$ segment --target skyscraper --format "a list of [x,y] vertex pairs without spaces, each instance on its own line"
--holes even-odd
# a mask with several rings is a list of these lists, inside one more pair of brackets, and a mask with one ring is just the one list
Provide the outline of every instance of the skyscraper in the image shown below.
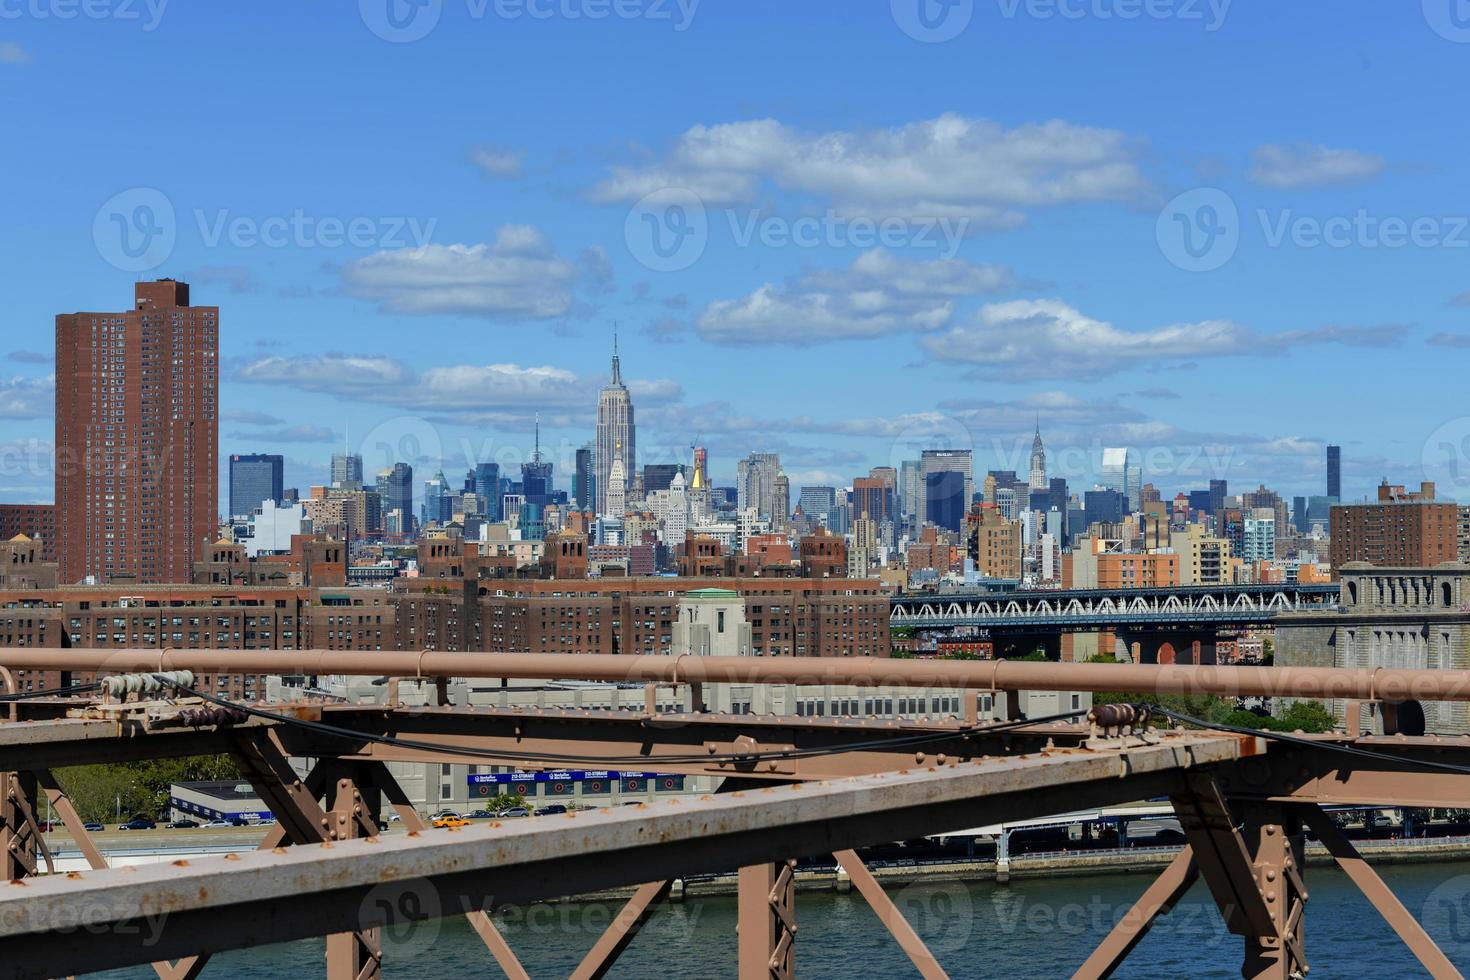
[[[919,469],[919,496],[917,516],[919,527],[925,522],[938,523],[931,515],[932,509],[929,498],[930,486],[936,486],[947,496],[943,505],[947,508],[958,506],[962,514],[967,510],[973,493],[973,452],[967,449],[922,450]],[[930,478],[937,473],[957,473],[962,479],[957,483],[953,480],[934,481]],[[945,519],[949,521],[950,511],[944,510]],[[941,526],[951,526],[947,523]]]
[[626,473],[622,459],[621,447],[615,444],[604,500],[604,515],[619,521],[623,518],[626,507]]
[[898,482],[898,505],[904,523],[912,529],[916,529],[922,522],[922,515],[919,509],[921,490],[920,462],[916,460],[905,460],[900,463]]
[[645,494],[649,494],[670,489],[675,476],[681,473],[684,468],[679,464],[648,464],[643,467],[643,489]]
[[895,520],[892,486],[881,475],[855,478],[850,499],[854,519],[865,518],[873,522],[875,526],[885,521]]
[[787,527],[791,513],[790,502],[790,487],[789,478],[782,472],[778,472],[773,488],[771,518],[774,529],[783,530]]
[[203,546],[218,531],[219,308],[190,306],[189,284],[168,280],[136,283],[134,308],[126,312],[65,314],[56,316],[56,446],[55,491],[61,581],[71,584],[87,576],[147,583],[188,583]]
[[1044,490],[1048,489],[1045,452],[1039,430],[1039,418],[1038,420],[1030,458],[1029,486],[1030,490]]
[[777,476],[781,473],[780,454],[756,452],[737,462],[737,508],[741,510],[754,509],[760,517],[771,518],[775,516],[776,506],[775,497]]
[[345,453],[333,454],[331,465],[331,486],[340,488],[352,489],[361,487],[363,480],[363,460],[361,455]]
[[578,449],[575,454],[575,469],[573,478],[572,497],[575,506],[580,512],[595,509],[596,501],[594,486],[594,448],[589,445]]
[[452,501],[448,481],[441,469],[436,476],[426,481],[421,520],[422,525],[447,521],[452,513]]
[[705,447],[693,447],[693,474],[689,488],[696,490],[707,490],[710,486],[708,476],[708,455]]
[[382,514],[387,515],[400,510],[404,533],[410,530],[414,518],[413,507],[413,469],[408,463],[398,462],[392,468],[381,471],[377,478],[377,489],[381,502]]
[[1136,453],[1130,448],[1105,448],[1103,452],[1101,474],[1101,482],[1105,487],[1116,490],[1124,496],[1130,513],[1138,512],[1142,506],[1142,471]]
[[1341,500],[1341,450],[1339,446],[1329,444],[1326,448],[1326,464],[1327,496],[1336,500]]
[[830,513],[835,506],[836,498],[835,488],[828,486],[807,486],[802,488],[799,498],[798,505],[806,516],[820,520]]
[[229,516],[239,518],[249,516],[266,501],[281,501],[284,492],[283,479],[283,456],[254,454],[250,455],[231,455],[229,469]]
[[620,360],[615,334],[610,381],[600,392],[597,417],[594,463],[594,489],[597,513],[622,518],[622,507],[615,514],[609,511],[607,498],[610,487],[610,479],[614,458],[622,462],[626,490],[627,475],[635,472],[636,448],[636,431],[635,414],[629,391],[622,379]]
[[1221,515],[1225,508],[1225,501],[1228,495],[1228,481],[1223,479],[1212,479],[1209,483],[1209,513],[1213,516]]
[[522,464],[522,494],[526,501],[537,503],[543,506],[550,502],[554,478],[554,464],[545,460],[539,448],[539,415],[536,422],[534,450],[530,460]]

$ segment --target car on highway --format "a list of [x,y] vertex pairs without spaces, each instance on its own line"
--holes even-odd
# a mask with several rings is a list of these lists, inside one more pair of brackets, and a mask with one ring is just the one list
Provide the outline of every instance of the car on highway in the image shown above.
[[230,828],[235,826],[231,821],[223,820],[212,820],[203,824],[203,829],[211,829]]
[[565,805],[555,804],[540,807],[533,812],[538,816],[565,814],[569,811]]
[[157,829],[157,824],[154,820],[144,817],[136,817],[131,820],[118,826],[118,830],[123,831],[148,830],[153,830]]
[[200,823],[190,819],[178,819],[167,824],[167,829],[191,829],[200,827]]
[[470,821],[456,814],[443,814],[435,818],[432,823],[433,827],[441,829],[465,827],[470,825]]
[[101,832],[105,830],[105,828],[103,824],[96,822],[88,822],[84,824],[84,829],[88,832]]
[[498,815],[502,818],[509,818],[526,817],[530,816],[530,810],[524,806],[516,806],[503,811]]

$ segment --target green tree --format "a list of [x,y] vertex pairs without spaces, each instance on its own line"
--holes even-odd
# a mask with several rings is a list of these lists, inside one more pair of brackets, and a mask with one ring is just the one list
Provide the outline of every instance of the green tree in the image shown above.
[[1336,726],[1336,718],[1319,701],[1295,701],[1274,720],[1281,726],[1276,730],[1287,731],[1300,730],[1307,733],[1324,733],[1333,731]]
[[179,759],[147,760],[133,763],[81,766],[59,770],[57,777],[84,821],[107,822],[117,819],[119,806],[124,819],[139,816],[158,817],[166,814],[169,808],[171,786],[177,783],[240,779],[240,771],[230,756],[201,756]]

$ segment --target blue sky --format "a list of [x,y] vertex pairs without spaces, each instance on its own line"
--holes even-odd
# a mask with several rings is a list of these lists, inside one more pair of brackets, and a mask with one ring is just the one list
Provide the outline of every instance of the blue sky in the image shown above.
[[1461,128],[1470,26],[1450,0],[1387,4],[1128,0],[847,0],[445,0],[222,4],[97,0],[0,0],[0,107],[5,125],[0,256],[10,288],[0,329],[0,500],[50,500],[51,328],[56,312],[123,308],[137,276],[190,279],[196,303],[220,305],[225,362],[223,452],[284,452],[290,483],[324,482],[329,454],[348,444],[374,468],[406,455],[420,468],[526,456],[537,411],[559,470],[590,434],[615,322],[639,414],[642,462],[682,459],[698,438],[722,479],[749,450],[778,450],[794,483],[838,483],[931,446],[973,446],[979,467],[1022,468],[1037,419],[1058,471],[1085,490],[1104,444],[1136,447],[1149,478],[1169,492],[1224,475],[1239,490],[1264,482],[1286,494],[1323,492],[1323,444],[1342,443],[1347,496],[1364,496],[1379,481],[1439,480],[1443,493],[1470,500],[1470,414],[1460,380],[1470,340],[1470,216]]

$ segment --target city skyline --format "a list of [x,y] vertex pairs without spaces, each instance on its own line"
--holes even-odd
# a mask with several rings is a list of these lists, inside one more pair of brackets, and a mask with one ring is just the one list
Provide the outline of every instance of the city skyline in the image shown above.
[[[30,231],[0,253],[24,289],[7,308],[0,427],[7,501],[48,499],[52,365],[35,329],[59,312],[102,306],[137,277],[178,276],[232,314],[222,335],[222,455],[283,452],[288,484],[305,485],[349,434],[370,472],[389,464],[379,445],[419,444],[415,470],[461,469],[480,458],[529,454],[535,411],[550,447],[587,442],[614,321],[619,322],[645,462],[683,462],[692,442],[705,444],[720,483],[749,451],[779,452],[793,486],[834,484],[929,447],[970,439],[978,468],[1025,469],[1025,439],[1036,420],[1074,483],[1097,479],[1060,455],[1066,447],[1130,446],[1177,462],[1166,486],[1264,482],[1290,495],[1317,491],[1325,443],[1342,444],[1345,496],[1365,497],[1380,478],[1437,481],[1443,495],[1470,500],[1470,419],[1454,401],[1456,353],[1467,341],[1454,153],[1377,86],[1382,75],[1416,79],[1420,113],[1448,113],[1462,52],[1417,11],[1366,10],[1349,37],[1363,64],[1300,50],[1227,87],[1192,86],[1187,113],[1115,67],[1117,51],[1184,79],[1233,70],[1236,50],[1322,26],[1306,10],[1231,8],[1219,25],[1168,18],[1067,21],[978,9],[967,30],[943,44],[914,39],[884,8],[858,16],[821,2],[781,13],[698,4],[692,21],[475,20],[451,4],[437,29],[411,44],[387,41],[353,12],[290,11],[291,36],[277,39],[278,18],[172,6],[152,31],[120,20],[16,19],[0,75],[15,124],[45,135],[61,117],[115,146],[115,166],[75,160],[44,137],[10,148],[19,168],[66,176],[12,204],[11,220]],[[142,54],[159,63],[158,82],[210,71],[207,38],[215,32],[301,54],[299,85],[327,85],[370,56],[392,69],[334,92],[346,110],[435,102],[434,120],[407,121],[401,138],[352,142],[316,118],[266,109],[286,91],[220,76],[212,95],[169,84],[174,111],[198,134],[187,162],[150,153],[149,135],[119,126],[118,96],[99,83]],[[1240,216],[1239,239],[1218,269],[1197,268],[1162,241],[1180,195],[1216,188]],[[567,64],[554,82],[525,90],[518,105],[484,107],[477,92],[514,85],[552,31]],[[667,85],[672,72],[701,73],[715,48],[748,43],[768,53],[762,73],[707,77],[694,94]],[[852,58],[814,66],[799,38],[840,16]],[[1440,220],[1441,245],[1384,246],[1393,221]],[[650,249],[649,230],[698,232],[699,256]],[[860,66],[876,63],[922,83],[883,92]],[[1272,93],[1266,112],[1229,118],[1236,97]],[[647,193],[691,192],[683,212],[641,204]],[[621,90],[595,85],[611,49],[620,51]],[[1331,378],[1335,393],[1372,388],[1375,398],[1322,397],[1308,378]],[[836,148],[842,181],[815,166],[819,146]]]
[[[708,457],[708,447],[689,445],[682,456],[663,457],[664,449],[655,449],[655,459],[637,455],[635,407],[629,384],[624,383],[617,335],[614,331],[610,376],[598,395],[593,441],[583,446],[563,441],[556,454],[541,451],[539,413],[534,414],[531,447],[519,463],[502,448],[495,462],[467,455],[461,457],[412,455],[424,430],[434,428],[426,419],[409,419],[418,430],[401,439],[353,449],[350,439],[341,451],[331,451],[324,475],[309,464],[300,464],[304,478],[293,490],[350,485],[372,489],[381,473],[406,466],[425,475],[420,482],[446,478],[445,470],[482,470],[487,463],[507,472],[544,467],[548,481],[559,467],[569,490],[576,467],[576,454],[592,447],[599,513],[606,512],[604,488],[611,466],[607,457],[620,456],[625,487],[630,493],[645,468],[675,465],[691,469],[696,452]],[[1151,484],[1166,497],[1199,489],[1198,472],[1211,482],[1224,479],[1234,463],[1230,447],[1199,447],[1196,452],[1156,446],[1145,453],[1130,447],[1104,447],[1095,438],[1089,446],[1066,445],[1049,453],[1044,446],[1039,412],[1023,465],[1018,461],[1022,439],[1018,435],[1007,448],[998,437],[991,440],[989,454],[968,439],[964,425],[955,426],[930,441],[915,433],[906,446],[895,442],[892,463],[918,463],[929,455],[960,455],[968,460],[965,499],[969,500],[979,473],[1005,471],[1027,474],[1034,489],[1043,488],[1047,476],[1067,480],[1073,491],[1106,487],[1123,490],[1126,484],[1133,509],[1137,510],[1139,485]],[[221,500],[232,504],[236,494],[234,465],[239,459],[273,459],[277,483],[285,487],[283,458],[277,445],[259,445],[253,453],[235,453],[221,460]],[[1341,475],[1341,447],[1325,443],[1321,484],[1306,496],[1329,494]],[[713,478],[714,483],[740,489],[745,459],[768,456],[777,462],[767,481],[786,474],[777,454],[756,449],[724,470],[730,476]],[[860,469],[844,480],[839,474],[831,485],[849,488],[866,474]],[[364,458],[373,450],[382,454],[381,465],[369,465]],[[164,279],[152,284],[158,288],[174,288],[176,282]],[[790,484],[797,488],[827,484],[804,480]],[[242,516],[227,506],[220,517]],[[466,453],[473,451],[471,442],[461,442]],[[928,510],[919,489],[920,511]],[[456,485],[457,475],[449,475],[447,485]],[[176,283],[187,296],[189,283]],[[768,500],[756,509],[769,511]],[[39,501],[0,501],[4,503],[30,503]],[[139,291],[150,285],[140,280]]]

